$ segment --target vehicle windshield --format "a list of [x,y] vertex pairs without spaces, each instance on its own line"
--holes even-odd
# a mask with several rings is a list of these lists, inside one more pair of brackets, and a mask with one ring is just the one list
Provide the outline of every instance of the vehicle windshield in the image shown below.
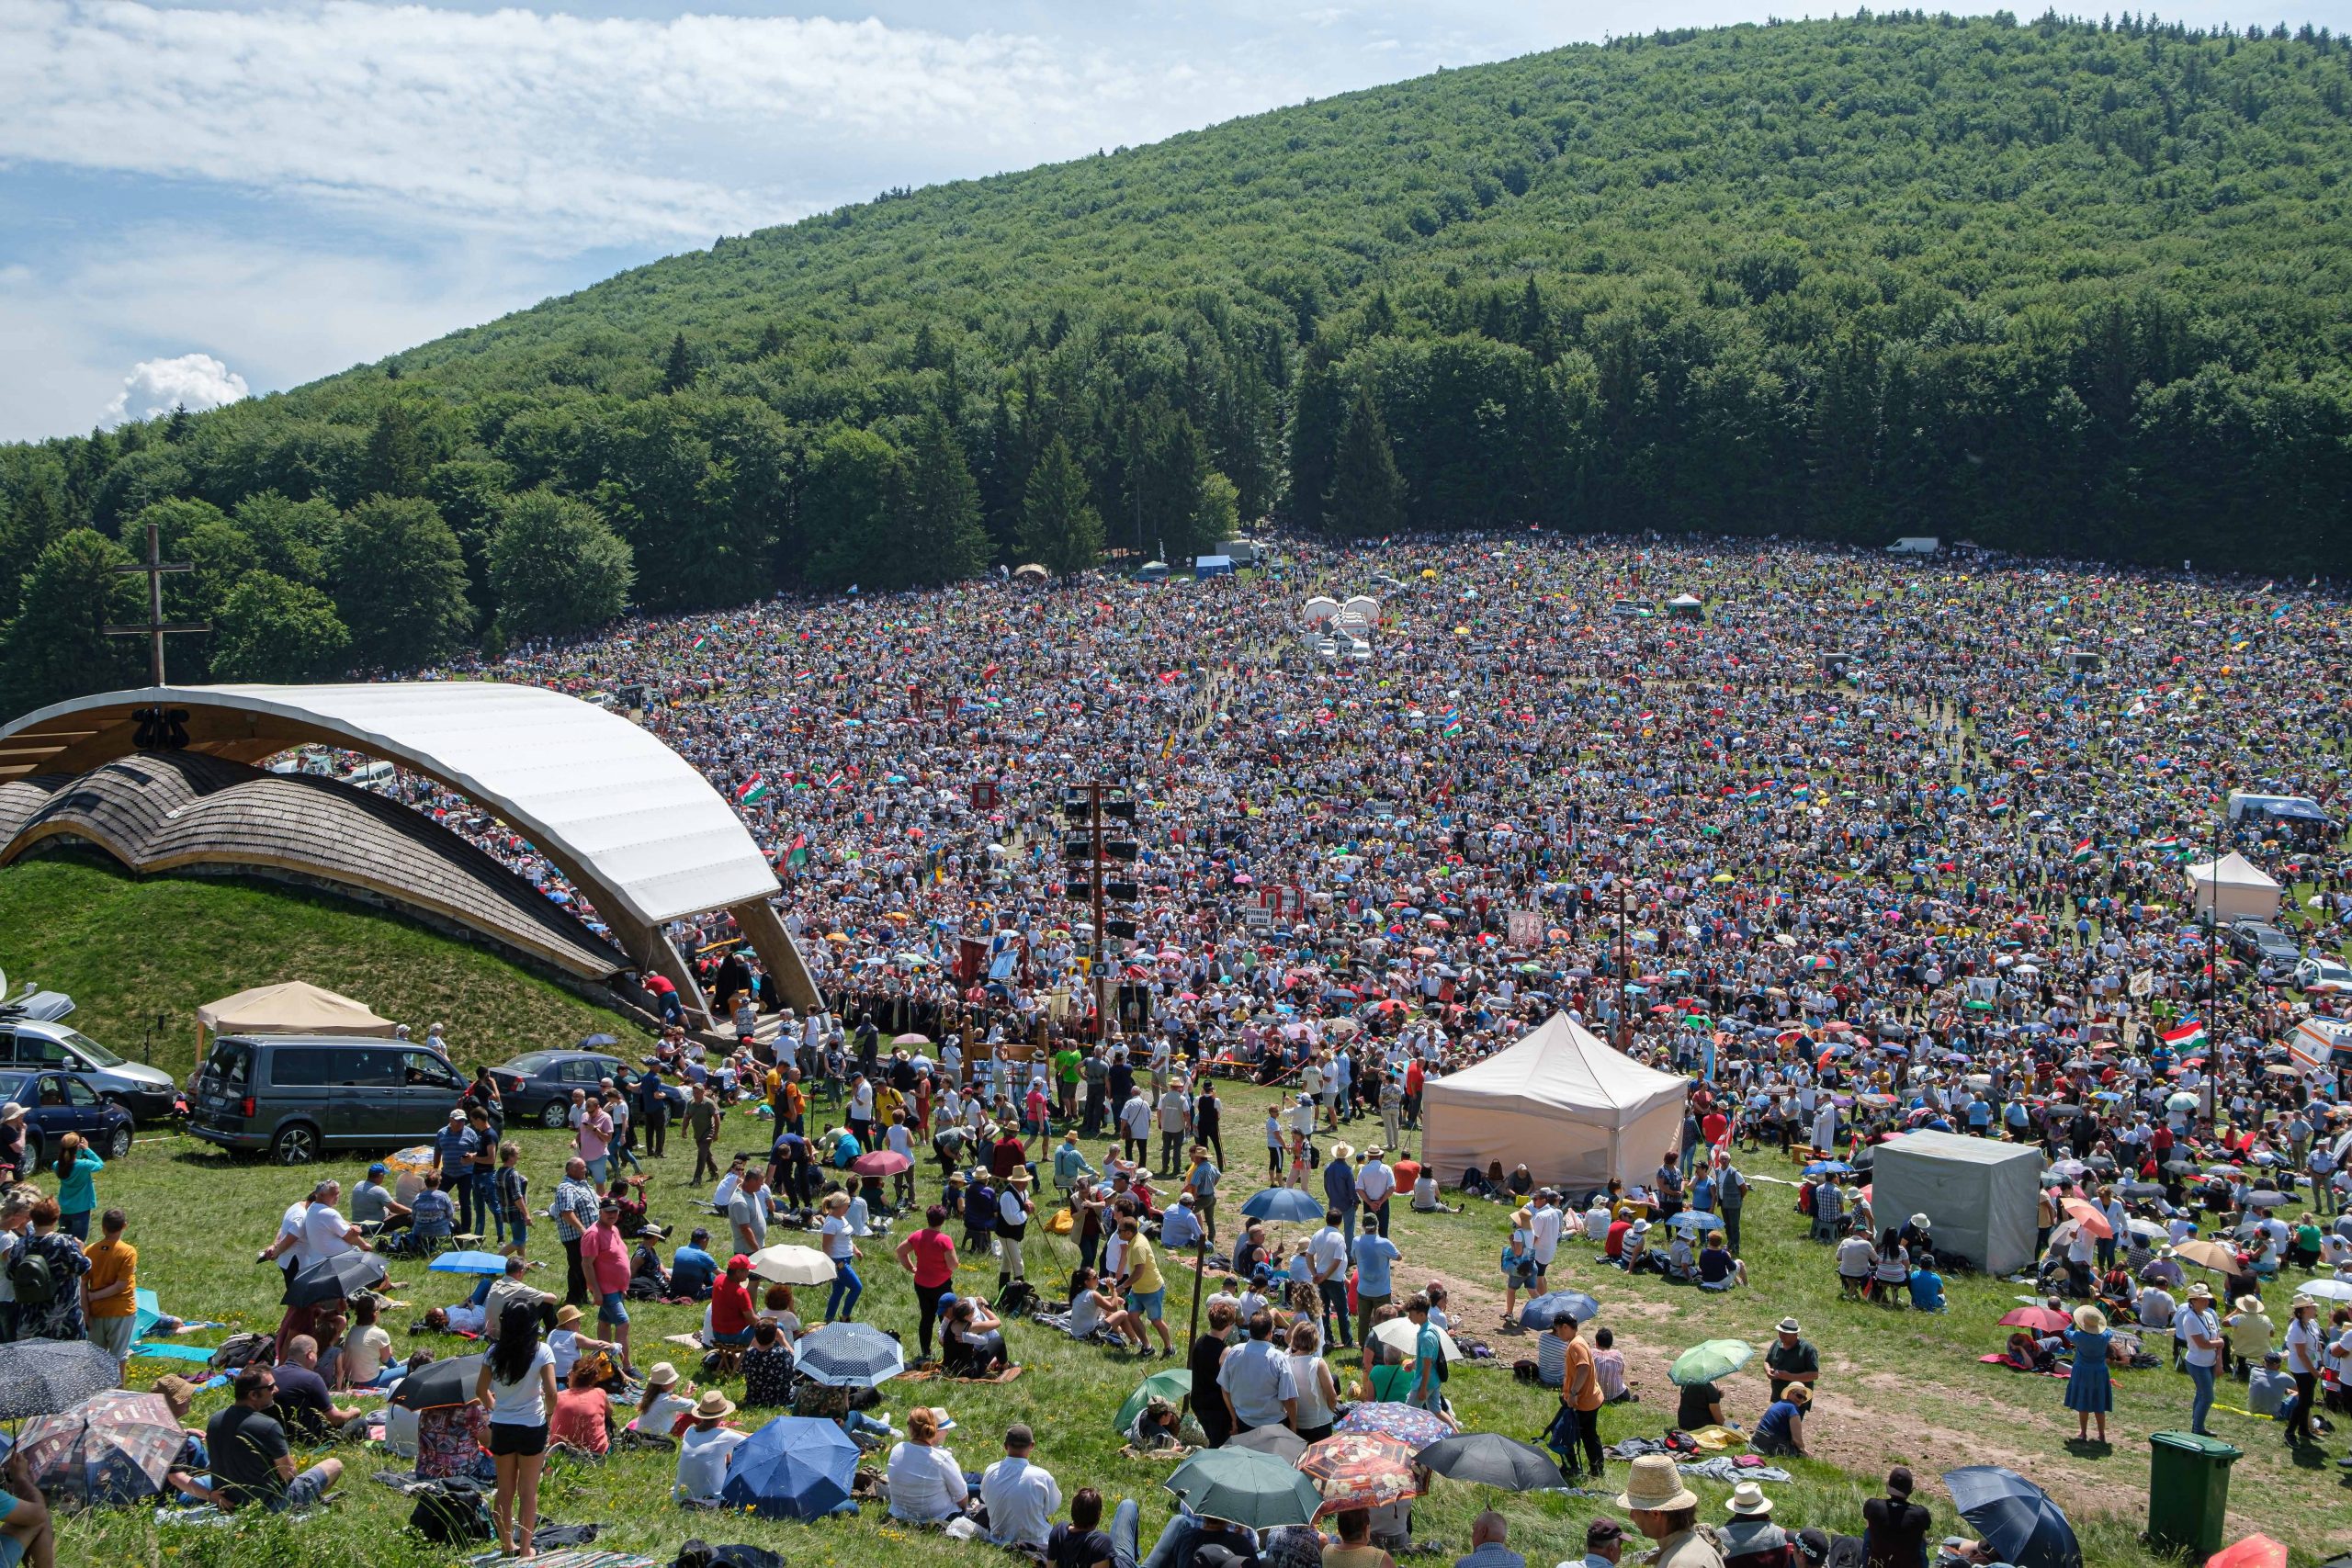
[[504,1070],[519,1073],[524,1076],[530,1076],[558,1059],[558,1054],[550,1052],[538,1051],[526,1053],[502,1065]]
[[118,1066],[126,1059],[70,1027],[56,1026],[55,1033],[60,1042],[76,1051],[94,1066],[104,1068]]
[[20,1072],[0,1074],[0,1101],[9,1101],[24,1104],[29,1101],[31,1075]]

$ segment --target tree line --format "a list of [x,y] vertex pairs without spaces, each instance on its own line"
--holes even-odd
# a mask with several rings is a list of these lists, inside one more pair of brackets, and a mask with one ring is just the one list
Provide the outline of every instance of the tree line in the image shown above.
[[2346,570],[2352,446],[2346,177],[2352,173],[2352,52],[2324,29],[2205,32],[2129,14],[2098,23],[1896,15],[1642,36],[1399,84],[1062,165],[906,194],[736,239],[284,395],[0,453],[0,698],[11,710],[136,675],[136,650],[96,628],[139,614],[137,580],[111,576],[150,517],[195,573],[169,581],[167,613],[217,627],[174,659],[190,677],[269,681],[422,667],[479,643],[580,632],[624,612],[704,610],[787,590],[895,590],[1034,560],[1067,576],[1114,551],[1179,562],[1262,520],[1341,536],[1531,523],[1565,529],[1690,529],[1866,541],[1931,533],[2030,553],[2337,574]]

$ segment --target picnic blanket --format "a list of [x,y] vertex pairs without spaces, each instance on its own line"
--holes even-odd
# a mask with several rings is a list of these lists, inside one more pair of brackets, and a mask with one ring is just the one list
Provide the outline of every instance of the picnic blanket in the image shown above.
[[[540,1552],[533,1561],[546,1568],[666,1568],[659,1560],[630,1552],[586,1547],[577,1547]],[[501,1561],[500,1553],[494,1549],[464,1559],[470,1565],[493,1564]]]
[[[1978,1357],[1980,1363],[2003,1365],[2014,1371],[2032,1374],[2032,1370],[2019,1365],[2006,1355],[1996,1353]],[[2069,1377],[2068,1372],[2048,1371],[2038,1374],[2056,1378],[2064,1381]]]
[[936,1368],[914,1370],[901,1373],[897,1381],[910,1382],[935,1379],[960,1383],[990,1384],[1007,1383],[1017,1378],[1024,1369],[1019,1363],[1008,1367],[1000,1374],[991,1378],[961,1378],[948,1377]]

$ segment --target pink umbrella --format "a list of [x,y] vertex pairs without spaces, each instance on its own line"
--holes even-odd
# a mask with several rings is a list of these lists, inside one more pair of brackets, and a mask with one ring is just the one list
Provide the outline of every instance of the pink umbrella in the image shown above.
[[862,1155],[853,1162],[852,1168],[858,1175],[878,1177],[894,1175],[910,1169],[912,1162],[908,1156],[884,1148]]
[[2068,1198],[2064,1203],[2065,1212],[2096,1238],[2111,1238],[2114,1233],[2111,1224],[2098,1207],[2086,1200],[2079,1198]]

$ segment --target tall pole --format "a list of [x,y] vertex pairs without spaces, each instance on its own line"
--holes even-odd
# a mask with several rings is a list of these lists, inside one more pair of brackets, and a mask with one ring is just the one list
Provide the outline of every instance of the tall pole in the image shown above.
[[1106,1001],[1106,953],[1103,907],[1104,898],[1102,872],[1104,852],[1102,817],[1103,785],[1099,778],[1089,783],[1091,837],[1091,885],[1092,929],[1093,974],[1098,1041],[1107,1043],[1110,1037],[1110,1020]]
[[1617,1049],[1629,1054],[1631,1040],[1630,1017],[1627,1011],[1627,972],[1630,966],[1630,948],[1627,925],[1626,887],[1627,867],[1621,862],[1618,876],[1617,922],[1618,930],[1617,997]]

